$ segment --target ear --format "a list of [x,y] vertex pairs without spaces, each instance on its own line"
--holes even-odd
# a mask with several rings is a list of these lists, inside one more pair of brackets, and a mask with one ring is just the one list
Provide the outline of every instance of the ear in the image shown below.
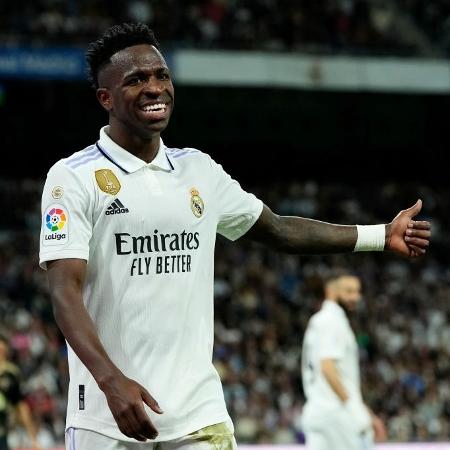
[[108,112],[112,110],[113,106],[113,100],[110,91],[106,88],[98,88],[96,92],[96,95],[98,100],[104,109]]

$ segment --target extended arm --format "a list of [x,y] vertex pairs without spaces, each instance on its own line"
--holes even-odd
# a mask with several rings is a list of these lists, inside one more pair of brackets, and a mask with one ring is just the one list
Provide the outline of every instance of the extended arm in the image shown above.
[[157,432],[146,413],[142,404],[142,400],[155,412],[162,413],[157,403],[146,390],[143,386],[128,378],[118,369],[108,355],[99,338],[95,326],[84,305],[82,297],[82,291],[86,270],[86,261],[79,259],[65,259],[48,262],[48,275],[51,297],[55,319],[58,325],[70,346],[93,376],[101,390],[105,393],[109,406],[121,431],[128,436],[144,442],[148,438],[153,439],[157,436]]
[[[357,226],[353,225],[338,225],[300,217],[279,216],[271,211],[265,204],[261,216],[247,234],[249,238],[282,252],[300,254],[324,254],[350,252],[354,251],[358,236]],[[414,257],[422,255],[426,252],[431,234],[429,222],[413,221],[412,218],[420,212],[422,204],[420,199],[414,206],[401,212],[388,224],[384,228],[384,249],[393,251],[403,256]]]

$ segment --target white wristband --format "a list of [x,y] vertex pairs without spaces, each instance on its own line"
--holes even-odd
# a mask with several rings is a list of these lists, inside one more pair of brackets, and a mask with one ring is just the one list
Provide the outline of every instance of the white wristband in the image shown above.
[[383,251],[385,247],[385,227],[384,223],[379,225],[370,225],[366,226],[360,225],[356,225],[357,229],[357,241],[353,252],[372,251]]

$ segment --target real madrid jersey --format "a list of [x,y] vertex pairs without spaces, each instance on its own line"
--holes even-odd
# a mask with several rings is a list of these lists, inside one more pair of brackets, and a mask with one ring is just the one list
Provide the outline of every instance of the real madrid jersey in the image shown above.
[[342,403],[323,375],[320,364],[322,359],[335,359],[342,383],[351,400],[362,402],[360,387],[359,356],[356,339],[343,309],[335,301],[325,300],[320,311],[313,315],[309,322],[305,333],[302,350],[302,379],[304,391],[307,401],[307,409],[315,409],[320,412],[342,406]]
[[[169,149],[161,141],[158,155],[148,164],[120,147],[108,137],[106,127],[100,131],[100,138],[97,143],[58,162],[49,171],[43,193],[40,263],[44,269],[47,261],[68,258],[79,258],[87,261],[87,274],[83,294],[83,301],[96,326],[101,341],[111,358],[124,374],[144,385],[160,404],[165,414],[156,416],[146,405],[146,410],[159,432],[158,441],[170,440],[188,434],[205,426],[228,420],[221,384],[212,362],[213,338],[213,294],[214,248],[217,231],[232,241],[245,234],[260,216],[263,205],[254,195],[247,193],[216,163],[206,154],[191,148]],[[121,440],[132,440],[120,432],[110,411],[104,395],[91,375],[69,346],[68,351],[70,379],[66,426],[90,429]]]

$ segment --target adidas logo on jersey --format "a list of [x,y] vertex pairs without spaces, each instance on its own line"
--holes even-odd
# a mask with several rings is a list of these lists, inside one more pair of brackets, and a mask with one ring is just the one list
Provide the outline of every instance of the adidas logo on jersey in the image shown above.
[[113,215],[118,214],[129,213],[129,209],[124,206],[121,201],[117,198],[116,198],[107,209],[105,213],[105,215]]

